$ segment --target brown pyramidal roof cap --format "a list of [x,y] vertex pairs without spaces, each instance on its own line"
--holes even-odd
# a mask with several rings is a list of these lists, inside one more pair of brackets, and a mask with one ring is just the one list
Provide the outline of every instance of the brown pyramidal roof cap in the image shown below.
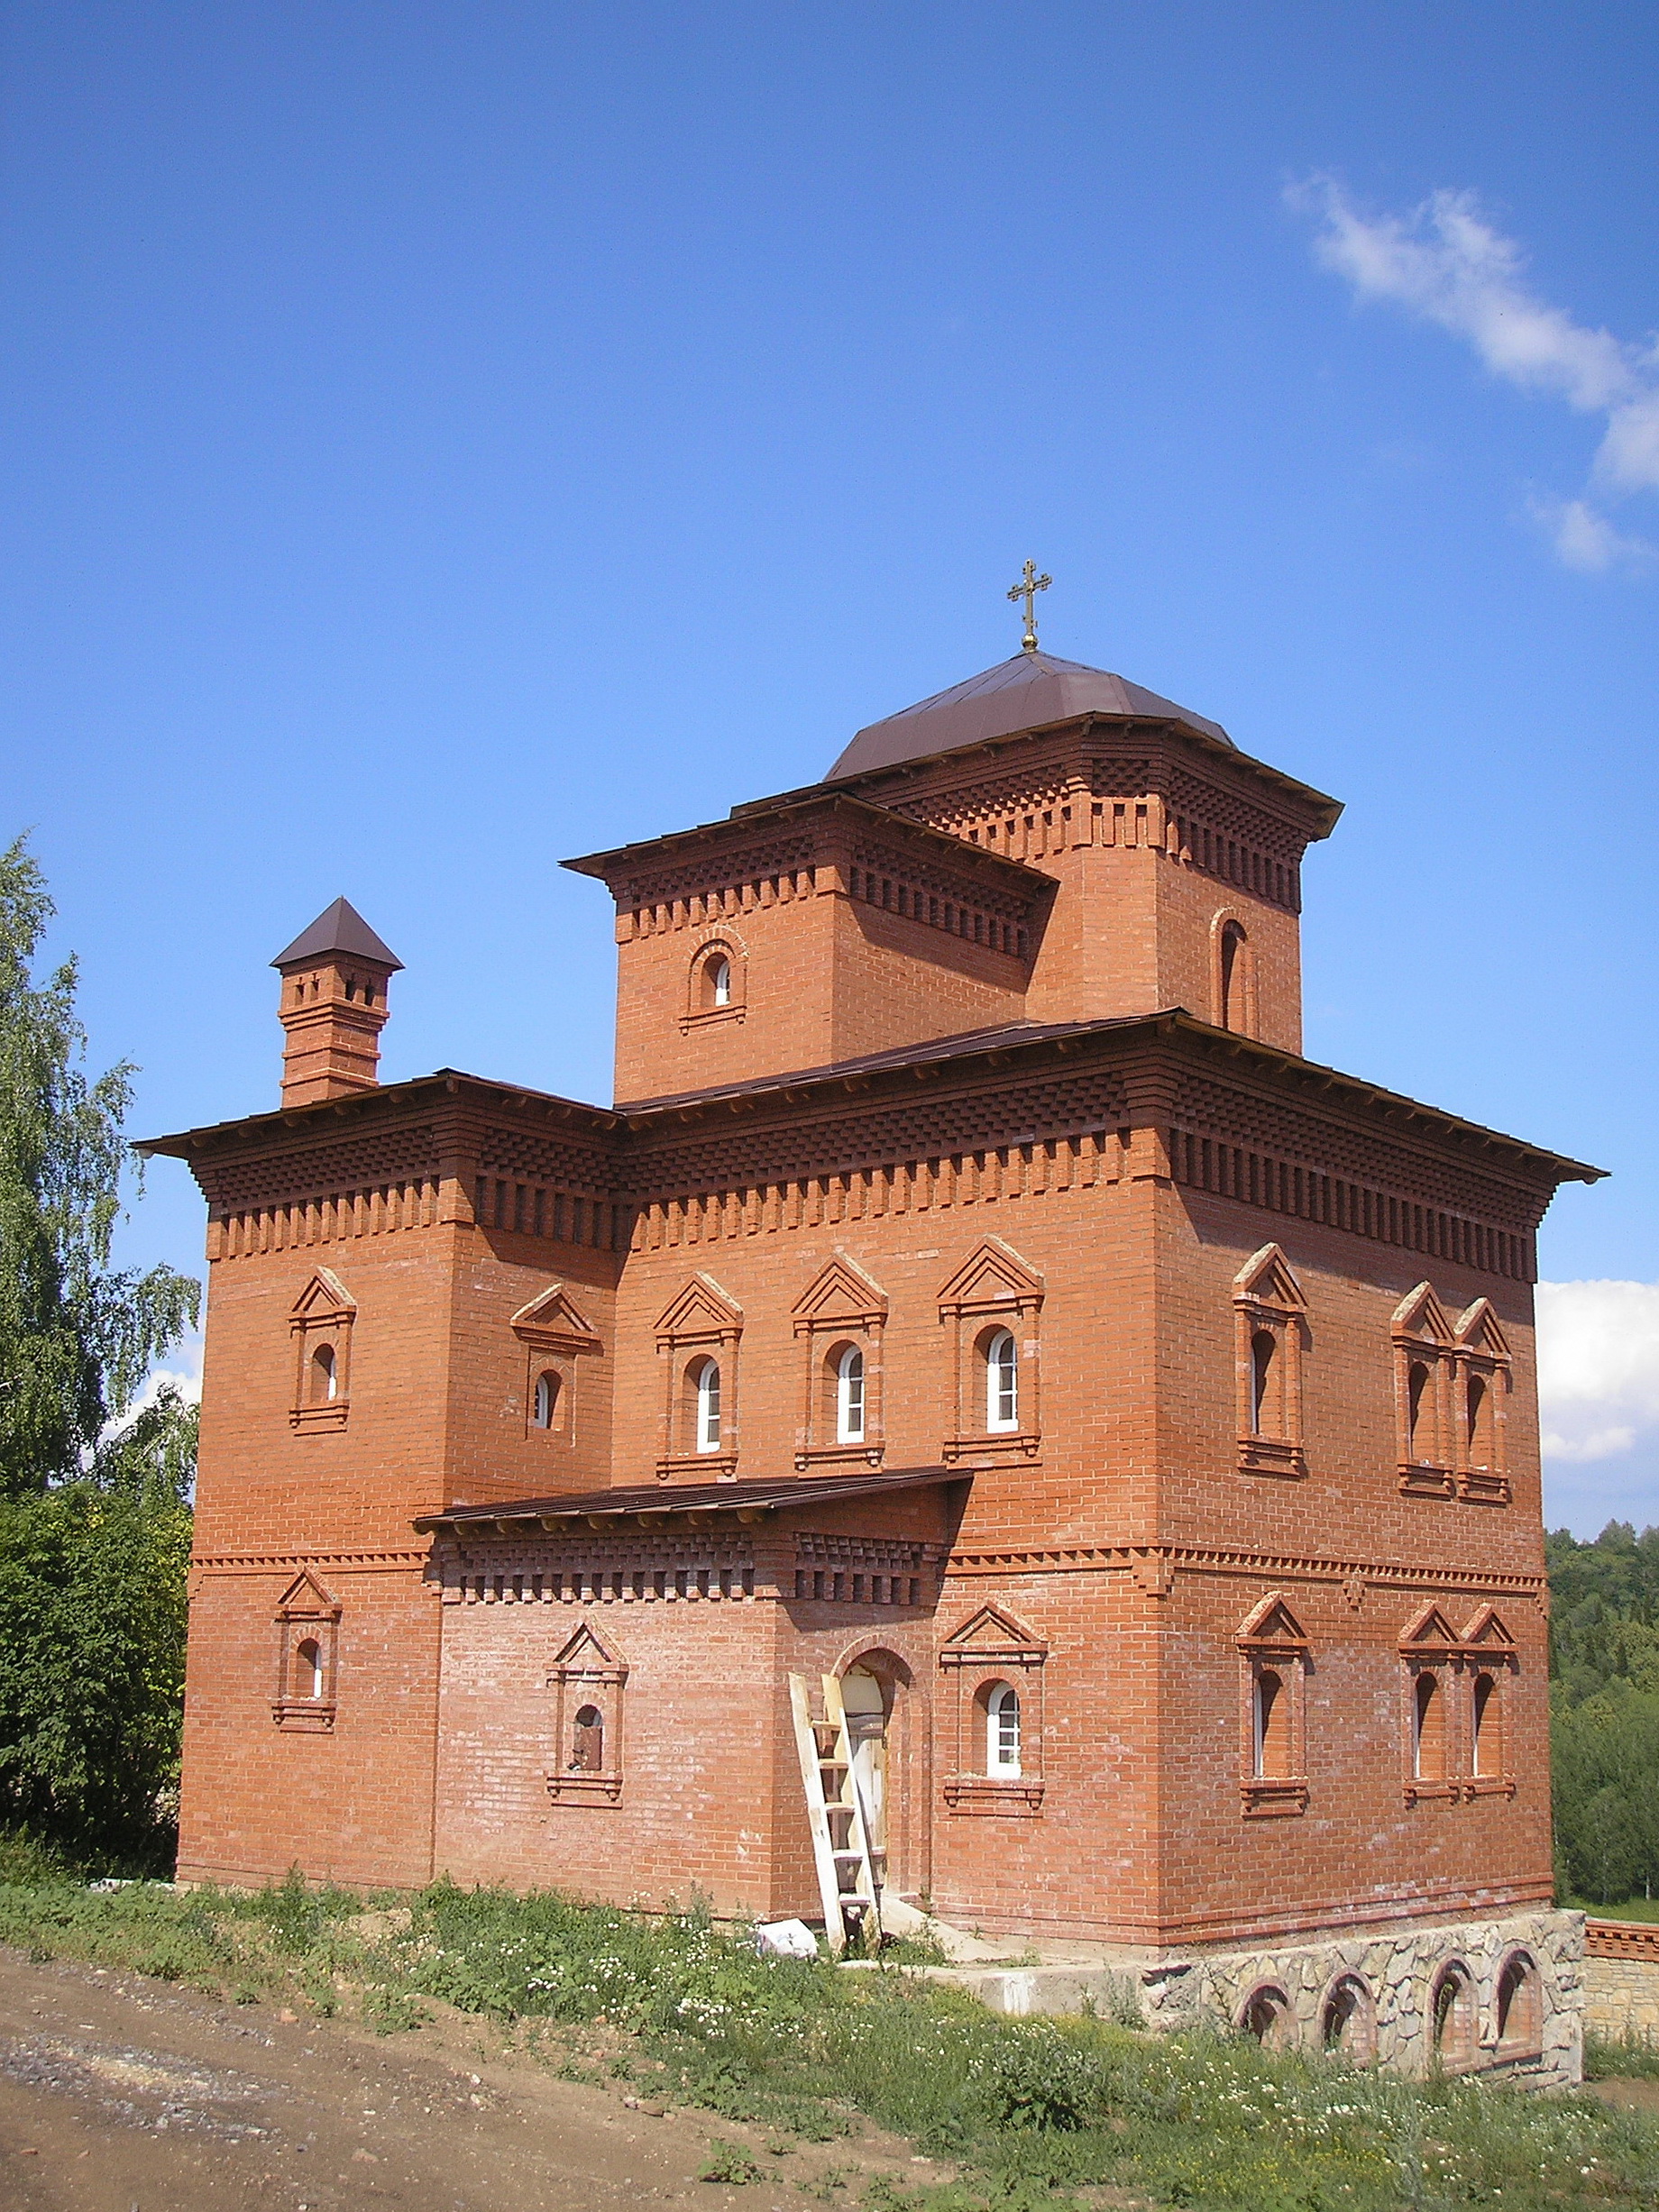
[[1117,675],[1045,654],[1021,651],[1001,664],[859,731],[830,769],[826,782],[837,781],[1092,713],[1178,723],[1233,751],[1237,749],[1219,725]]
[[339,898],[270,964],[278,970],[316,959],[329,953],[344,953],[396,971],[404,965],[344,897]]

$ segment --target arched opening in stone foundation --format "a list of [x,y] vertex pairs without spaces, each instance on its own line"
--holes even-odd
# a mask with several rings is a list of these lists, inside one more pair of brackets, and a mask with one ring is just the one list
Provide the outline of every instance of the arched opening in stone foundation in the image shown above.
[[1280,2050],[1289,2048],[1294,2040],[1295,2018],[1288,1998],[1283,1989],[1275,1984],[1260,1984],[1253,1990],[1242,2009],[1239,2020],[1241,2029],[1267,2049]]
[[1495,2006],[1498,2050],[1500,2059],[1518,2058],[1538,2054],[1542,2048],[1543,2034],[1542,1980],[1535,1964],[1527,1952],[1517,1951],[1506,1961],[1498,1978]]
[[1344,1974],[1329,1989],[1321,2010],[1321,2040],[1325,2050],[1355,2064],[1370,2064],[1376,2056],[1376,2013],[1371,1992],[1361,1977]]
[[1475,1984],[1467,1968],[1457,1961],[1444,1966],[1433,1985],[1430,2010],[1435,2062],[1446,2070],[1463,2070],[1473,2065],[1477,2055],[1477,2016]]

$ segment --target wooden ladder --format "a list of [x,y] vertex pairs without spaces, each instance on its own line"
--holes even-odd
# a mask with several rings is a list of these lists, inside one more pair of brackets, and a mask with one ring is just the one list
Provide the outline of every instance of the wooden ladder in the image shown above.
[[852,1750],[838,1678],[831,1675],[822,1676],[825,1720],[813,1719],[806,1677],[792,1672],[789,1677],[792,1710],[828,1941],[832,1954],[840,1955],[850,1935],[868,1926],[880,1935],[879,1888],[870,1847],[866,1819],[852,1763]]

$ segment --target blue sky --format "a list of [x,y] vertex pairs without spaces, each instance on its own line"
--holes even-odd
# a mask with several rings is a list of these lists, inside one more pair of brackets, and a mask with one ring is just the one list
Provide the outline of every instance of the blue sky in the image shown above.
[[[403,956],[383,1066],[393,1076],[446,1063],[591,1099],[609,1096],[611,946],[604,893],[556,863],[814,779],[857,727],[1000,659],[1019,643],[1004,590],[1028,553],[1051,572],[1043,642],[1180,699],[1349,808],[1306,873],[1309,1054],[1612,1168],[1615,1182],[1563,1194],[1543,1239],[1548,1278],[1652,1286],[1659,1277],[1659,1164],[1652,1133],[1659,488],[1654,176],[1659,165],[1659,22],[1649,6],[641,7],[0,5],[3,827],[31,825],[84,979],[96,1057],[142,1065],[137,1130],[223,1119],[274,1102],[279,1044],[270,955],[343,891]],[[1659,1518],[1659,1290],[1561,1300],[1552,1519]],[[197,1263],[200,1207],[181,1171],[161,1164],[127,1235],[131,1253]]]

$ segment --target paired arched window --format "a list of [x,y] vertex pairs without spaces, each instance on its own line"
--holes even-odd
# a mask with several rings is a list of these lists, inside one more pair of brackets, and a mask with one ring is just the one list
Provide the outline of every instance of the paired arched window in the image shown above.
[[1447,1737],[1445,1699],[1437,1675],[1426,1669],[1417,1675],[1414,1687],[1414,1722],[1413,1771],[1416,1778],[1439,1780],[1445,1777],[1447,1766]]
[[720,1366],[712,1357],[704,1357],[692,1370],[694,1449],[701,1453],[712,1453],[720,1450],[722,1437],[721,1411],[721,1381]]
[[338,1381],[335,1353],[332,1345],[325,1343],[317,1347],[311,1357],[309,1402],[316,1406],[332,1403],[336,1399]]
[[985,1340],[983,1348],[985,1389],[985,1427],[988,1432],[1017,1431],[1020,1424],[1018,1350],[1013,1334],[1004,1328],[993,1331]]
[[985,1772],[992,1778],[1018,1778],[1021,1774],[1022,1715],[1019,1694],[1012,1683],[993,1684],[985,1699],[986,1726]]
[[544,1371],[537,1378],[533,1396],[532,1415],[533,1425],[543,1430],[550,1430],[555,1426],[561,1388],[560,1377],[555,1371]]
[[843,1347],[835,1362],[836,1414],[837,1442],[860,1443],[866,1436],[866,1366],[864,1351],[856,1344]]
[[1407,1370],[1407,1424],[1409,1458],[1415,1463],[1423,1464],[1434,1458],[1432,1376],[1429,1365],[1415,1360]]
[[1501,1699],[1498,1678],[1492,1674],[1481,1671],[1474,1678],[1472,1695],[1472,1770],[1476,1777],[1500,1777],[1504,1770]]

